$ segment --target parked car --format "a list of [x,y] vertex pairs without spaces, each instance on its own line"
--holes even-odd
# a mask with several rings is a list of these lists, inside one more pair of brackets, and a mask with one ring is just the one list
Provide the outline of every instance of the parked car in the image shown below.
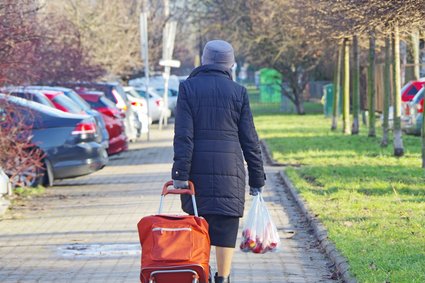
[[0,90],[4,93],[29,100],[40,103],[41,104],[55,108],[55,107],[51,101],[46,97],[42,91],[24,88],[25,87],[6,87],[8,88],[3,88]]
[[61,83],[61,86],[73,88],[78,93],[80,90],[85,91],[85,90],[89,91],[94,90],[103,92],[106,97],[115,103],[118,108],[122,110],[125,114],[125,128],[126,134],[130,141],[135,141],[137,138],[140,131],[141,126],[138,119],[137,115],[130,106],[131,104],[126,95],[121,85],[117,83],[102,83],[80,82],[74,82],[70,83]]
[[410,101],[404,102],[403,100],[402,105],[401,122],[402,130],[409,134],[420,135],[421,133],[423,118],[424,104],[425,84],[416,94]]
[[[178,95],[179,86],[180,82],[179,77],[175,76],[176,75],[171,75],[169,79],[168,86],[168,93],[167,97],[168,103],[168,107],[171,111],[170,115],[173,115],[176,107]],[[155,90],[155,92],[159,95],[164,99],[165,89],[165,82],[163,76],[155,76],[150,78],[149,83],[149,87]],[[129,85],[139,88],[143,88],[146,87],[146,82],[145,78],[137,78],[129,81]]]
[[[149,88],[149,100],[146,94],[146,88],[140,87],[134,87],[139,97],[146,99],[148,99],[149,105],[149,115],[154,123],[160,120],[161,114],[165,115],[165,117],[170,117],[171,113],[169,109],[168,108],[164,106],[163,98],[152,88]],[[132,93],[133,96],[136,93]]]
[[420,89],[424,86],[425,86],[425,78],[422,78],[417,81],[410,81],[405,85],[402,87],[401,92],[402,98],[402,102],[407,102],[412,100]]
[[[402,87],[401,92],[401,96],[402,108],[401,107],[402,114],[401,112],[402,119],[408,119],[410,121],[411,118],[403,118],[403,113],[404,109],[408,104],[415,96],[425,85],[425,78],[422,78],[416,81],[410,81]],[[393,123],[394,117],[393,119],[394,107],[392,106],[389,107],[388,118],[389,128],[392,129],[393,127]],[[410,127],[411,126],[406,125],[411,123],[410,122],[406,124],[407,120],[403,121],[402,122],[402,129],[403,127],[403,123],[406,127]],[[383,122],[383,116],[381,116],[381,122]],[[410,129],[407,129],[407,132],[410,132]]]
[[[173,114],[174,116],[177,103],[178,93],[178,89],[174,89],[170,88],[168,90],[168,97],[167,95],[168,103],[168,108],[170,109],[171,113],[172,116]],[[164,90],[163,86],[159,86],[155,88],[155,91],[163,98],[164,98],[164,94],[165,90]]]
[[97,91],[80,91],[79,95],[94,109],[95,109],[101,113],[106,125],[106,129],[108,130],[109,137],[109,141],[108,154],[110,155],[119,153],[128,149],[128,140],[125,134],[125,127],[124,123],[125,115],[121,110],[117,108],[115,103],[108,99],[103,92]]
[[53,103],[56,108],[65,112],[77,114],[85,114],[83,109],[77,104],[75,103],[63,93],[58,91],[48,90],[41,90],[42,93]]
[[54,91],[63,93],[65,96],[73,101],[73,103],[77,104],[80,109],[76,110],[78,111],[82,110],[85,113],[95,119],[98,132],[97,141],[105,146],[107,149],[109,145],[109,135],[105,123],[101,114],[97,111],[91,108],[92,107],[73,90],[69,88],[60,87],[44,86],[29,86],[24,89],[43,91]]
[[[32,101],[12,96],[7,96],[0,93],[0,100],[6,100],[10,103],[14,104],[14,110],[25,118],[25,123],[32,125],[30,144],[40,149],[45,155],[43,159],[43,164],[44,170],[37,168],[37,175],[29,170],[28,176],[19,176],[27,181],[27,185],[31,186],[35,186],[39,184],[52,185],[54,180],[74,177],[89,174],[98,170],[104,167],[108,160],[107,152],[103,146],[96,141],[96,125],[94,119],[87,115],[67,113]],[[5,115],[12,115],[10,112]]]
[[148,128],[152,121],[148,114],[147,100],[143,97],[140,97],[136,90],[132,87],[124,87],[124,89],[128,98],[131,103],[131,106],[136,113],[141,124],[141,134],[146,133],[148,132]]

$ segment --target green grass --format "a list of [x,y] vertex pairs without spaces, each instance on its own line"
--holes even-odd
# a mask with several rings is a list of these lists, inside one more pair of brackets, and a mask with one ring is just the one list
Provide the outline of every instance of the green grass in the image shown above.
[[[346,136],[341,133],[341,121],[337,132],[330,131],[331,121],[320,114],[313,114],[302,116],[294,115],[268,114],[264,111],[257,111],[262,108],[254,102],[253,106],[256,127],[261,138],[266,140],[272,151],[274,160],[302,167],[290,166],[285,170],[301,195],[328,230],[330,238],[342,254],[349,260],[352,274],[361,282],[425,282],[425,180],[420,157],[420,137],[404,136],[405,156],[401,158],[392,157],[392,146],[384,149],[380,147],[380,137],[370,139],[364,126],[359,136]],[[312,106],[312,110],[318,110],[320,106]]]
[[21,197],[26,198],[24,197],[29,197],[41,195],[45,193],[45,188],[42,186],[38,186],[36,187],[18,187],[13,190],[13,193],[18,196]]

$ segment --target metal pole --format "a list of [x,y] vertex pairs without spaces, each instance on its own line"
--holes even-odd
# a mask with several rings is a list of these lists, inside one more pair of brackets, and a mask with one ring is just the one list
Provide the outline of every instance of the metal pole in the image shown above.
[[168,93],[169,85],[170,67],[166,66],[164,72],[165,70],[164,87],[164,105],[165,109],[164,110],[164,124],[166,127],[168,123],[167,116],[165,116],[166,113],[168,109]]
[[148,42],[148,38],[147,17],[147,12],[144,12],[140,14],[140,23],[141,55],[142,59],[144,59],[144,70],[145,74],[146,90],[147,111],[148,119],[148,125],[147,140],[150,141],[150,129],[149,125],[150,113],[150,108],[149,103],[150,99],[148,90],[149,86],[149,61]]

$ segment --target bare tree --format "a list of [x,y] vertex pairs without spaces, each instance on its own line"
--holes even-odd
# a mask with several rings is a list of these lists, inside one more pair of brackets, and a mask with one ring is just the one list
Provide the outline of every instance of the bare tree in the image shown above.
[[15,83],[20,83],[29,81],[32,77],[31,67],[35,61],[33,50],[39,39],[32,21],[35,18],[38,7],[35,0],[5,0],[0,6],[0,85]]
[[[159,70],[158,63],[162,56],[162,31],[166,22],[172,18],[181,22],[187,16],[186,3],[171,5],[172,14],[165,18],[163,1],[121,0],[115,1],[99,0],[95,1],[75,0],[59,0],[51,1],[45,9],[47,13],[62,11],[61,15],[74,24],[79,32],[79,39],[83,48],[87,53],[88,57],[92,58],[93,62],[103,67],[107,72],[106,78],[117,78],[127,79],[130,75],[141,72],[143,65],[140,55],[140,44],[139,15],[147,4],[148,16],[149,50],[149,56],[152,68]],[[187,53],[187,42],[186,37],[179,32],[177,38],[176,49],[182,57]],[[181,24],[178,31],[185,30]]]
[[234,45],[240,55],[250,62],[258,67],[271,67],[283,74],[283,77],[292,91],[283,93],[295,106],[298,114],[305,114],[303,94],[312,72],[319,62],[323,47],[320,42],[311,39],[306,35],[305,28],[298,23],[301,7],[295,0],[277,0],[271,1],[261,0],[213,1],[202,0],[204,6],[199,9],[201,17],[200,21],[207,23],[209,27],[205,30],[204,37],[213,38],[218,35],[227,39]]
[[77,80],[93,80],[98,78],[106,72],[99,64],[95,64],[89,56],[87,51],[82,46],[80,33],[77,27],[71,22],[66,19],[55,14],[46,14],[39,18],[40,23],[38,27],[38,31],[42,36],[42,40],[39,41],[34,51],[37,62],[33,68],[35,75],[34,82],[42,84],[59,82]]
[[35,145],[31,144],[31,131],[33,124],[34,116],[25,108],[9,103],[4,97],[0,97],[0,165],[9,176],[12,183],[16,186],[20,186],[25,187],[43,182],[39,179],[43,176],[44,170],[42,160],[44,155]]
[[395,24],[392,42],[393,50],[393,67],[394,89],[394,113],[393,117],[394,121],[393,126],[394,142],[393,140],[394,148],[394,156],[404,156],[404,150],[402,138],[401,121],[401,90],[400,67],[400,47],[399,28]]

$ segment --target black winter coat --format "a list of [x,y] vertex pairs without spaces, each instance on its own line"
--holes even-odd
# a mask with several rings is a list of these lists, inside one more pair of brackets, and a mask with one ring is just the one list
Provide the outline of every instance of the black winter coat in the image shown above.
[[[258,137],[254,125],[246,89],[233,81],[229,70],[219,65],[203,65],[193,70],[188,79],[180,84],[175,118],[174,159],[172,174],[173,180],[192,180],[195,186],[197,206],[200,215],[213,214],[242,217],[244,209],[245,195],[245,172],[244,157],[247,163],[249,175],[249,186],[254,187],[260,187],[264,186],[265,177]],[[193,214],[191,199],[187,195],[182,197],[182,207],[185,212]]]

